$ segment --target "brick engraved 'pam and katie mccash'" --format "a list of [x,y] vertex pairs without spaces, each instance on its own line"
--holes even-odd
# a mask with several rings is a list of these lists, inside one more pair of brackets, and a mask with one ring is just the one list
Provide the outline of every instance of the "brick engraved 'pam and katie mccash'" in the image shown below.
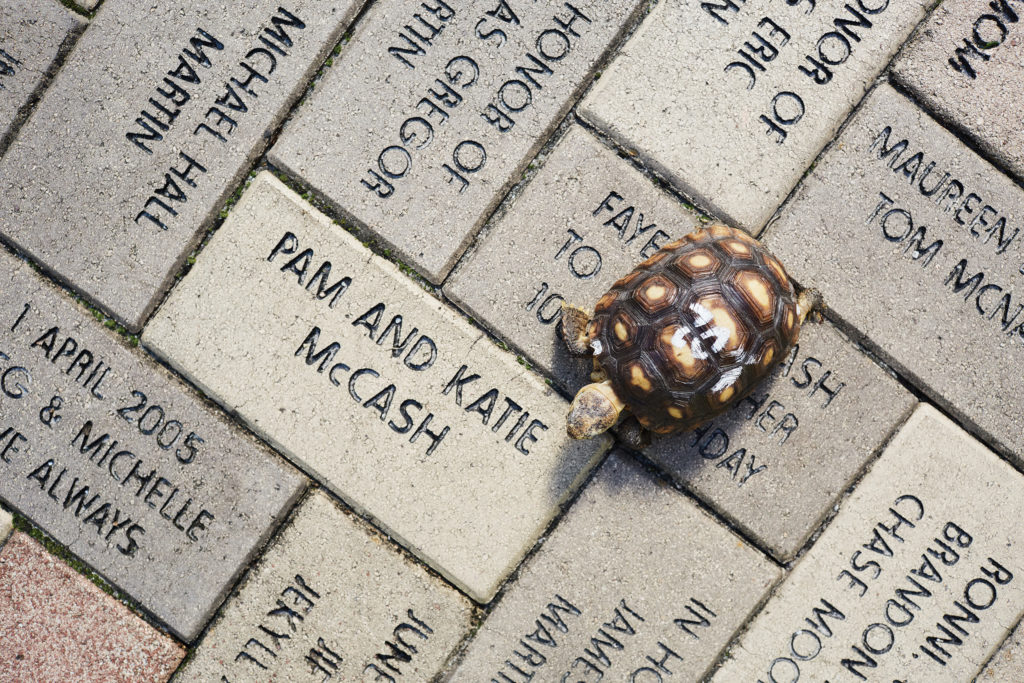
[[274,541],[199,644],[193,657],[175,681],[221,681],[262,683],[269,681],[431,681],[445,660],[471,627],[472,607],[468,600],[368,530],[350,514],[344,513],[320,491],[305,501],[289,525]]
[[937,401],[974,426],[994,445],[1019,463],[1024,444],[1015,388],[1017,371],[1024,354],[1024,317],[1021,221],[1024,216],[1024,191],[889,86],[882,85],[870,95],[838,140],[796,192],[764,237],[769,247],[778,254],[797,281],[820,289],[831,311],[854,333],[866,337],[879,353]]
[[353,0],[329,4],[298,0],[283,5],[276,0],[221,4],[175,1],[144,5],[130,0],[107,0],[0,163],[0,233],[42,266],[133,329],[139,328],[227,195],[235,188],[270,134],[348,24],[359,4]]
[[55,0],[6,0],[0,8],[0,154],[1,156],[21,121],[28,113],[32,98],[43,84],[52,69],[85,26],[85,22]]
[[783,3],[766,0],[667,0],[658,4],[607,70],[582,106],[583,116],[640,156],[688,195],[728,222],[756,233],[763,226],[925,12],[928,0],[893,2],[889,0],[787,0]]
[[[755,390],[728,414],[686,434],[657,442],[646,452],[686,486],[750,534],[782,561],[792,558],[863,465],[911,409],[915,400],[830,326],[805,325],[799,345],[784,361],[773,379]],[[697,218],[583,129],[572,128],[511,207],[483,236],[445,286],[445,294],[526,354],[570,392],[586,383],[591,361],[569,358],[557,329],[562,302],[591,307],[610,284],[665,243],[690,231]],[[491,279],[496,271],[506,274],[499,284]],[[543,258],[521,258],[526,250]]]
[[597,681],[603,678],[627,681],[698,680],[717,658],[721,650],[781,574],[779,569],[676,491],[658,481],[624,453],[613,453],[535,556],[524,565],[515,582],[472,640],[464,659],[446,681],[492,681],[496,683],[524,683],[528,681]]
[[1024,27],[1020,18],[1024,13],[1024,3],[1019,0],[950,0],[939,5],[894,64],[893,75],[898,82],[912,92],[922,105],[956,127],[977,143],[984,153],[1009,169],[1020,180],[1024,180],[1024,126],[1019,111],[1021,65],[1024,60]]
[[147,327],[142,341],[277,446],[282,453],[314,470],[325,484],[477,600],[488,601],[609,444],[609,439],[572,443],[563,430],[566,402],[531,373],[389,263],[377,257],[265,172],[255,179],[190,271]]
[[782,584],[713,678],[716,683],[751,680],[774,681],[970,681],[1024,611],[1024,529],[1018,521],[1024,512],[1024,478],[930,406],[921,405],[840,509],[839,514]]
[[0,496],[160,619],[186,641],[197,634],[254,551],[304,486],[301,476],[280,459],[237,432],[152,361],[127,347],[88,312],[37,275],[28,264],[0,251],[0,474]]
[[399,256],[434,283],[443,280],[477,229],[515,181],[584,86],[597,63],[642,3],[637,0],[579,0],[551,2],[498,1],[473,3],[447,3],[440,0],[378,0],[360,22],[357,33],[270,152],[270,161],[314,188],[355,221],[394,248]]

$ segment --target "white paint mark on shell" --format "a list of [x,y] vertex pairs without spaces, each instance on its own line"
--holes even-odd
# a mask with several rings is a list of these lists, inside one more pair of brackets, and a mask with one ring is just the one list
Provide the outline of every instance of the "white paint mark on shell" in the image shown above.
[[709,309],[699,302],[693,302],[689,308],[698,316],[694,323],[695,328],[700,328],[706,325],[713,319],[713,316]]
[[[722,351],[728,343],[730,336],[730,331],[723,326],[708,326],[714,319],[712,312],[699,301],[691,304],[689,309],[697,316],[693,323],[695,331],[706,328],[698,337],[705,340],[714,339],[711,345],[711,352],[718,353]],[[695,340],[693,344],[695,357],[706,358],[707,354],[698,357],[696,352],[699,342]]]
[[691,352],[694,357],[699,360],[704,360],[708,358],[709,354],[705,350],[702,343],[699,339],[694,339],[691,344]]
[[731,386],[737,381],[742,371],[742,367],[734,367],[724,373],[712,388],[711,391],[716,392],[722,391]]
[[596,339],[591,341],[590,347],[594,355],[599,355],[603,352],[603,347],[600,341]]
[[673,347],[680,350],[688,346],[687,338],[687,331],[682,328],[678,328],[671,338],[671,343]]
[[715,326],[708,330],[708,331],[701,335],[702,338],[707,339],[713,337],[715,340],[712,346],[712,351],[716,353],[720,352],[728,343],[730,336],[730,332],[726,328],[719,326]]

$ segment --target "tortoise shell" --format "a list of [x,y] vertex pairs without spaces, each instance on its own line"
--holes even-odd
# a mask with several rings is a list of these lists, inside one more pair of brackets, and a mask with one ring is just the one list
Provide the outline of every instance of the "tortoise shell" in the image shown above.
[[667,245],[615,283],[596,305],[588,332],[596,363],[603,369],[618,395],[643,426],[658,434],[691,429],[722,412],[748,394],[786,354],[797,339],[799,329],[795,292],[783,267],[757,240],[740,230],[721,225],[699,229]]

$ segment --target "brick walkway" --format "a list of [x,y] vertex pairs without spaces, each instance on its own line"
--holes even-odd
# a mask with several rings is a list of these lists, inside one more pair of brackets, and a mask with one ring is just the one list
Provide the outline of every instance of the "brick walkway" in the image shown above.
[[[1023,239],[1022,0],[907,0],[571,0],[359,0],[238,3],[0,0],[0,539],[0,681],[527,681],[1024,682],[1024,649],[1015,627],[1024,613],[1024,434],[1016,382],[1024,360]],[[568,401],[589,380],[587,363],[569,356],[557,331],[562,303],[592,306],[611,284],[665,244],[715,219],[757,234],[800,286],[819,289],[828,307],[766,381],[723,416],[635,453],[610,435],[577,443],[564,434]]]

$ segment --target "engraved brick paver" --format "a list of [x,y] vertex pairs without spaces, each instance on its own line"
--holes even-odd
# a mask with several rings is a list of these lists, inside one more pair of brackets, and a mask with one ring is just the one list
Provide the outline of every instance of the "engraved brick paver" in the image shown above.
[[479,601],[489,600],[583,476],[608,447],[608,439],[572,443],[563,431],[567,403],[531,373],[387,262],[371,254],[357,240],[304,203],[268,172],[254,180],[232,213],[147,328],[143,342],[292,458],[315,471],[329,487],[358,509],[379,521],[387,532]]
[[352,18],[358,2],[327,3],[297,0],[284,8],[275,0],[234,3],[195,3],[182,0],[149,4],[127,0],[107,0],[0,164],[0,233],[64,281],[135,330],[143,322],[225,198],[231,193],[282,117]]
[[924,13],[927,2],[791,0],[781,3],[764,0],[667,0],[657,5],[584,101],[583,114],[709,210],[733,224],[757,232],[769,218]]
[[688,432],[655,443],[645,452],[682,483],[784,561],[792,559],[844,491],[915,405],[915,399],[828,324],[804,324],[797,347],[781,364],[771,379],[756,388],[728,413]]
[[640,3],[636,0],[575,0],[571,2],[523,2],[447,3],[440,0],[377,0],[327,76],[270,153],[270,160],[309,184],[349,216],[395,249],[398,255],[433,282],[442,281],[469,240],[527,164],[585,84],[600,57],[624,27]]
[[185,654],[183,648],[171,638],[158,632],[129,610],[48,552],[28,535],[18,532],[0,550],[0,673],[0,680],[14,682],[55,683],[67,681],[101,681],[113,683],[161,683],[167,680]]
[[683,236],[698,225],[697,217],[579,126],[574,126],[557,145],[544,165],[501,219],[491,226],[445,285],[444,293],[475,318],[489,325],[499,336],[523,351],[540,370],[553,376],[562,387],[574,391],[588,381],[591,365],[570,357],[557,329],[563,302],[591,309],[599,297],[620,277],[671,240]]
[[1019,97],[1024,59],[1024,29],[1019,22],[1024,6],[1019,0],[1000,0],[994,3],[977,0],[950,0],[939,5],[894,66],[893,74],[925,107],[966,134],[990,157],[1024,180],[1024,121],[1019,112]]
[[[915,403],[911,396],[828,325],[805,325],[799,350],[783,364],[775,382],[758,388],[729,415],[686,434],[660,442],[647,453],[703,499],[763,543],[779,560],[792,558],[840,494]],[[697,218],[581,128],[574,128],[560,141],[540,171],[509,210],[486,234],[445,286],[445,292],[475,318],[484,321],[572,392],[588,382],[593,361],[570,358],[557,328],[562,301],[590,308],[610,285],[659,246],[692,230]],[[524,253],[542,254],[542,258],[523,258]]]
[[999,649],[977,678],[978,683],[1007,683],[1024,680],[1024,632],[1019,624]]
[[2,155],[22,120],[30,112],[32,96],[43,86],[51,71],[85,25],[86,22],[54,0],[6,0],[0,7],[0,155]]
[[1024,478],[929,405],[920,406],[841,508],[837,516],[772,597],[712,680],[719,683],[743,680],[920,681],[966,681],[976,674],[1024,610],[1024,591],[1019,570],[1024,560],[1024,530],[1018,522],[1024,511]]
[[831,311],[856,333],[865,336],[882,354],[935,399],[968,421],[1019,462],[1024,445],[1015,390],[1016,368],[1024,358],[1024,304],[1019,300],[1022,256],[1021,220],[1024,216],[1024,192],[892,88],[883,84],[871,95],[830,152],[825,155],[766,234],[766,241],[797,281],[820,289]]
[[452,650],[470,629],[471,602],[398,552],[351,515],[342,512],[324,493],[316,493],[303,504],[290,524],[275,541],[198,646],[197,653],[175,681],[275,682],[337,680],[348,681],[431,680]]
[[[220,3],[113,0],[58,0],[0,1],[0,681],[534,681],[877,681],[885,683],[1022,680],[1024,526],[1024,440],[1015,390],[1024,340],[1020,221],[1024,214],[1024,129],[1018,109],[1024,0],[364,0]],[[705,220],[702,213],[762,236],[798,284],[824,293],[826,321],[808,325],[773,374],[724,415],[637,452],[613,451],[614,433],[578,443],[565,435],[566,398],[590,380],[591,360],[569,357],[558,329],[562,302],[588,308],[636,263]]]
[[235,430],[141,352],[130,349],[63,293],[45,282],[28,264],[0,251],[0,489],[0,496],[186,639],[196,636],[259,544],[304,486],[304,479],[286,463]]
[[780,574],[780,570],[673,489],[658,482],[624,454],[616,452],[608,460],[535,557],[526,564],[515,583],[480,629],[450,681],[509,681],[616,680],[655,681],[661,676],[691,681],[698,679]]

